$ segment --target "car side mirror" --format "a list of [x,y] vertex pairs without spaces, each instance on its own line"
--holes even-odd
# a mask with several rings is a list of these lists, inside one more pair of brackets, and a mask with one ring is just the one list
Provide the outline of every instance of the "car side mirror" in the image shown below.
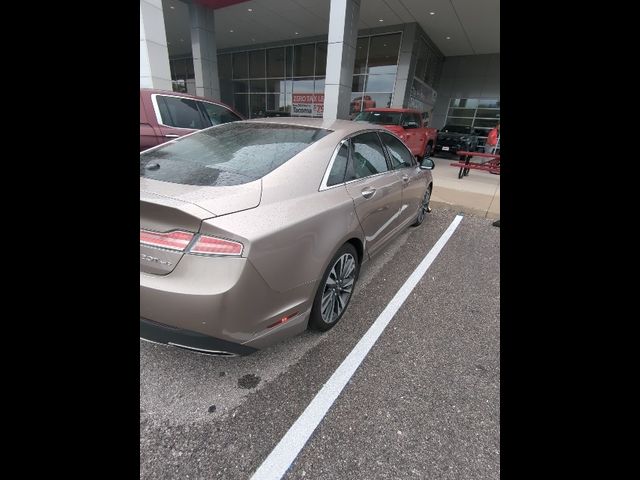
[[420,164],[420,168],[423,169],[427,170],[431,170],[435,168],[435,163],[431,157],[424,157]]

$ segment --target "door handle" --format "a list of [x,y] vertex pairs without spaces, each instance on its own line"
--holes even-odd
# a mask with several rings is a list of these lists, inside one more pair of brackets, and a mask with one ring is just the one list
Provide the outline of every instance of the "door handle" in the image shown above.
[[372,197],[375,194],[376,190],[377,189],[369,188],[364,188],[361,193],[364,198],[368,199]]
[[176,134],[165,134],[164,136],[167,138],[177,138],[180,136]]

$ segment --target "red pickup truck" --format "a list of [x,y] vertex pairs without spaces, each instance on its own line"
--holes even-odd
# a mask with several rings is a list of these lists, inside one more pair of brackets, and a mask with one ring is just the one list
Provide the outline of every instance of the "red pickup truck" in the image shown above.
[[197,130],[228,122],[242,120],[242,116],[224,104],[204,98],[176,92],[140,88],[140,151],[144,150]]
[[435,148],[438,133],[436,129],[427,127],[423,122],[422,115],[417,110],[402,108],[367,108],[355,117],[353,121],[365,121],[381,125],[401,138],[415,156],[421,158],[431,155]]

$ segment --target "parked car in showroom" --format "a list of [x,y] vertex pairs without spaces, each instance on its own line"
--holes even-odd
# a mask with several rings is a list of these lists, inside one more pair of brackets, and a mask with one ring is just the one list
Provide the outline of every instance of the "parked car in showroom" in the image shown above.
[[476,151],[478,147],[478,137],[473,128],[468,126],[452,125],[447,125],[438,132],[435,152],[440,153],[449,153],[454,154],[458,151]]
[[375,124],[381,125],[401,138],[417,158],[429,157],[434,150],[436,144],[438,134],[436,128],[430,128],[424,123],[422,114],[416,110],[401,108],[369,108],[355,116],[354,121],[364,121]]
[[433,161],[428,157],[420,165],[402,141],[380,126],[342,120],[330,121],[308,118],[268,118],[228,123],[205,129],[140,153],[140,338],[209,354],[228,355],[247,354],[310,328],[323,331],[331,328],[341,319],[349,304],[361,268],[407,226],[423,224],[431,196]]
[[368,95],[363,96],[354,98],[351,102],[350,107],[350,114],[356,114],[368,108],[372,108],[376,107],[376,102],[372,98],[372,97]]
[[223,103],[204,98],[182,93],[161,90],[140,88],[140,151],[146,149],[193,132],[197,130],[228,122],[243,120],[241,115]]

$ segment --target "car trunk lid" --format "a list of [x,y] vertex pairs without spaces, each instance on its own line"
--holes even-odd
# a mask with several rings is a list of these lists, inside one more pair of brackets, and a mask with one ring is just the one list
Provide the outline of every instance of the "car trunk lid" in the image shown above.
[[203,220],[257,207],[260,203],[262,188],[260,180],[241,185],[218,187],[195,187],[141,178],[140,189],[140,228],[141,232],[140,255],[140,272],[155,274],[167,274],[172,271],[184,254],[184,249],[166,248],[152,238],[156,233],[185,232],[194,235],[199,232]]

